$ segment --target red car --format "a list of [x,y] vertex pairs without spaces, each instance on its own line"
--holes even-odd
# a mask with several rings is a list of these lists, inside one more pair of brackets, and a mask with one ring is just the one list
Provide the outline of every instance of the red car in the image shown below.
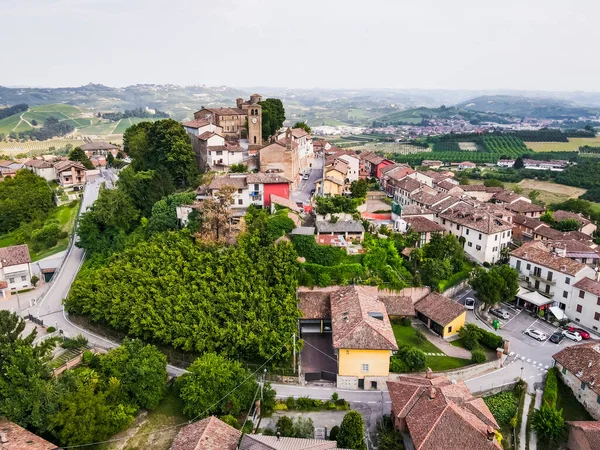
[[576,332],[578,332],[584,341],[585,340],[590,339],[591,336],[590,336],[589,332],[586,331],[582,329],[573,327],[569,327],[569,331]]

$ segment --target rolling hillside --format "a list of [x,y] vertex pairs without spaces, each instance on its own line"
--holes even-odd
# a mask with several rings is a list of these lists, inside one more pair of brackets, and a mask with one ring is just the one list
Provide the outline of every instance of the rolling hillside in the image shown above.
[[375,121],[379,124],[386,125],[417,124],[424,119],[447,119],[455,117],[467,120],[488,121],[492,121],[498,123],[509,123],[510,117],[500,114],[471,111],[455,107],[447,107],[443,106],[438,108],[429,108],[425,107],[411,108],[402,111],[398,111],[378,117]]
[[553,118],[558,119],[567,118],[590,117],[599,114],[600,108],[596,108],[581,106],[569,101],[550,98],[526,97],[502,95],[487,95],[471,99],[456,105],[457,108],[470,110],[504,114],[522,117]]

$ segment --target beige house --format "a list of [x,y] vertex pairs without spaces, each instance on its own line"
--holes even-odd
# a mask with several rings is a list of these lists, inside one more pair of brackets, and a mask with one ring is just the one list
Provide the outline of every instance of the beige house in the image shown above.
[[84,185],[86,182],[86,168],[81,162],[68,160],[59,162],[54,165],[57,179],[62,187],[69,187],[79,185]]
[[259,150],[260,172],[281,173],[283,177],[292,181],[292,190],[295,190],[299,183],[300,179],[300,165],[298,144],[292,140],[291,129],[286,130],[286,136],[285,140],[278,140],[264,147]]
[[12,293],[31,287],[31,269],[30,265],[31,261],[29,250],[26,244],[0,248],[0,300],[4,298],[9,298]]
[[316,222],[317,242],[321,236],[342,236],[346,241],[351,240],[357,240],[361,243],[364,239],[364,235],[365,231],[362,223],[354,220],[339,221],[334,223],[324,220],[317,220]]
[[43,178],[47,181],[52,181],[56,179],[56,174],[54,166],[52,163],[43,159],[36,159],[38,158],[25,161],[24,166],[26,168],[37,175]]

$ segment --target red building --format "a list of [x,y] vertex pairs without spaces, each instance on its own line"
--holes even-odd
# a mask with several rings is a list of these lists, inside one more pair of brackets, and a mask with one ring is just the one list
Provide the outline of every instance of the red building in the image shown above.
[[251,196],[254,194],[262,196],[262,206],[265,208],[270,208],[271,204],[271,195],[273,194],[286,199],[290,199],[290,186],[291,182],[287,179],[280,175],[275,173],[257,173],[255,174],[249,174],[247,178],[247,183],[251,192]]

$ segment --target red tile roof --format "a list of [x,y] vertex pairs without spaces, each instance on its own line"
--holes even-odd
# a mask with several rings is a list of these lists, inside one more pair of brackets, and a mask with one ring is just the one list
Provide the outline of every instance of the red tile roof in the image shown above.
[[201,119],[197,119],[195,120],[187,121],[182,123],[183,127],[194,128],[200,128],[204,126],[209,125],[211,122]]
[[29,250],[27,244],[22,244],[13,246],[0,248],[0,267],[5,267],[28,263],[32,262],[31,261]]
[[416,311],[423,314],[432,320],[443,326],[447,325],[466,311],[464,306],[438,293],[432,292],[414,305]]
[[555,254],[540,241],[532,241],[524,244],[520,247],[510,252],[511,256],[535,263],[552,269],[556,271],[572,275],[574,276],[583,269],[588,267],[584,264],[573,260],[569,258],[558,256]]
[[6,438],[7,442],[4,443],[0,442],[0,450],[50,450],[57,449],[57,446],[34,434],[14,423],[4,419],[0,419],[0,433],[3,433]]
[[505,205],[505,208],[516,213],[530,213],[543,212],[545,211],[545,207],[528,202],[525,200],[518,200],[511,204]]
[[239,441],[242,435],[241,431],[236,429],[215,417],[212,416],[193,423],[182,428],[175,438],[169,450],[236,450]]
[[78,161],[73,161],[67,160],[65,161],[61,161],[55,164],[54,166],[57,173],[70,169],[74,166],[75,169],[86,170],[85,166],[80,162]]
[[443,232],[445,229],[440,225],[424,217],[420,216],[416,216],[410,217],[402,217],[409,225],[411,230],[419,233],[434,232]]
[[585,291],[592,294],[600,297],[600,282],[599,282],[588,277],[584,277],[573,285],[577,288]]
[[591,222],[581,214],[576,213],[562,210],[558,210],[553,212],[552,216],[555,221],[560,221],[565,220],[572,219],[576,220],[580,222],[580,224],[585,225]]
[[572,441],[571,436],[576,435],[578,439],[573,441],[573,444],[578,445],[587,445],[584,447],[568,447],[572,450],[595,450],[600,449],[600,421],[571,421],[567,422],[570,426],[570,433],[569,444]]
[[600,395],[600,340],[593,339],[573,346],[567,347],[552,356],[554,360],[580,379],[582,383],[587,383],[588,388]]

